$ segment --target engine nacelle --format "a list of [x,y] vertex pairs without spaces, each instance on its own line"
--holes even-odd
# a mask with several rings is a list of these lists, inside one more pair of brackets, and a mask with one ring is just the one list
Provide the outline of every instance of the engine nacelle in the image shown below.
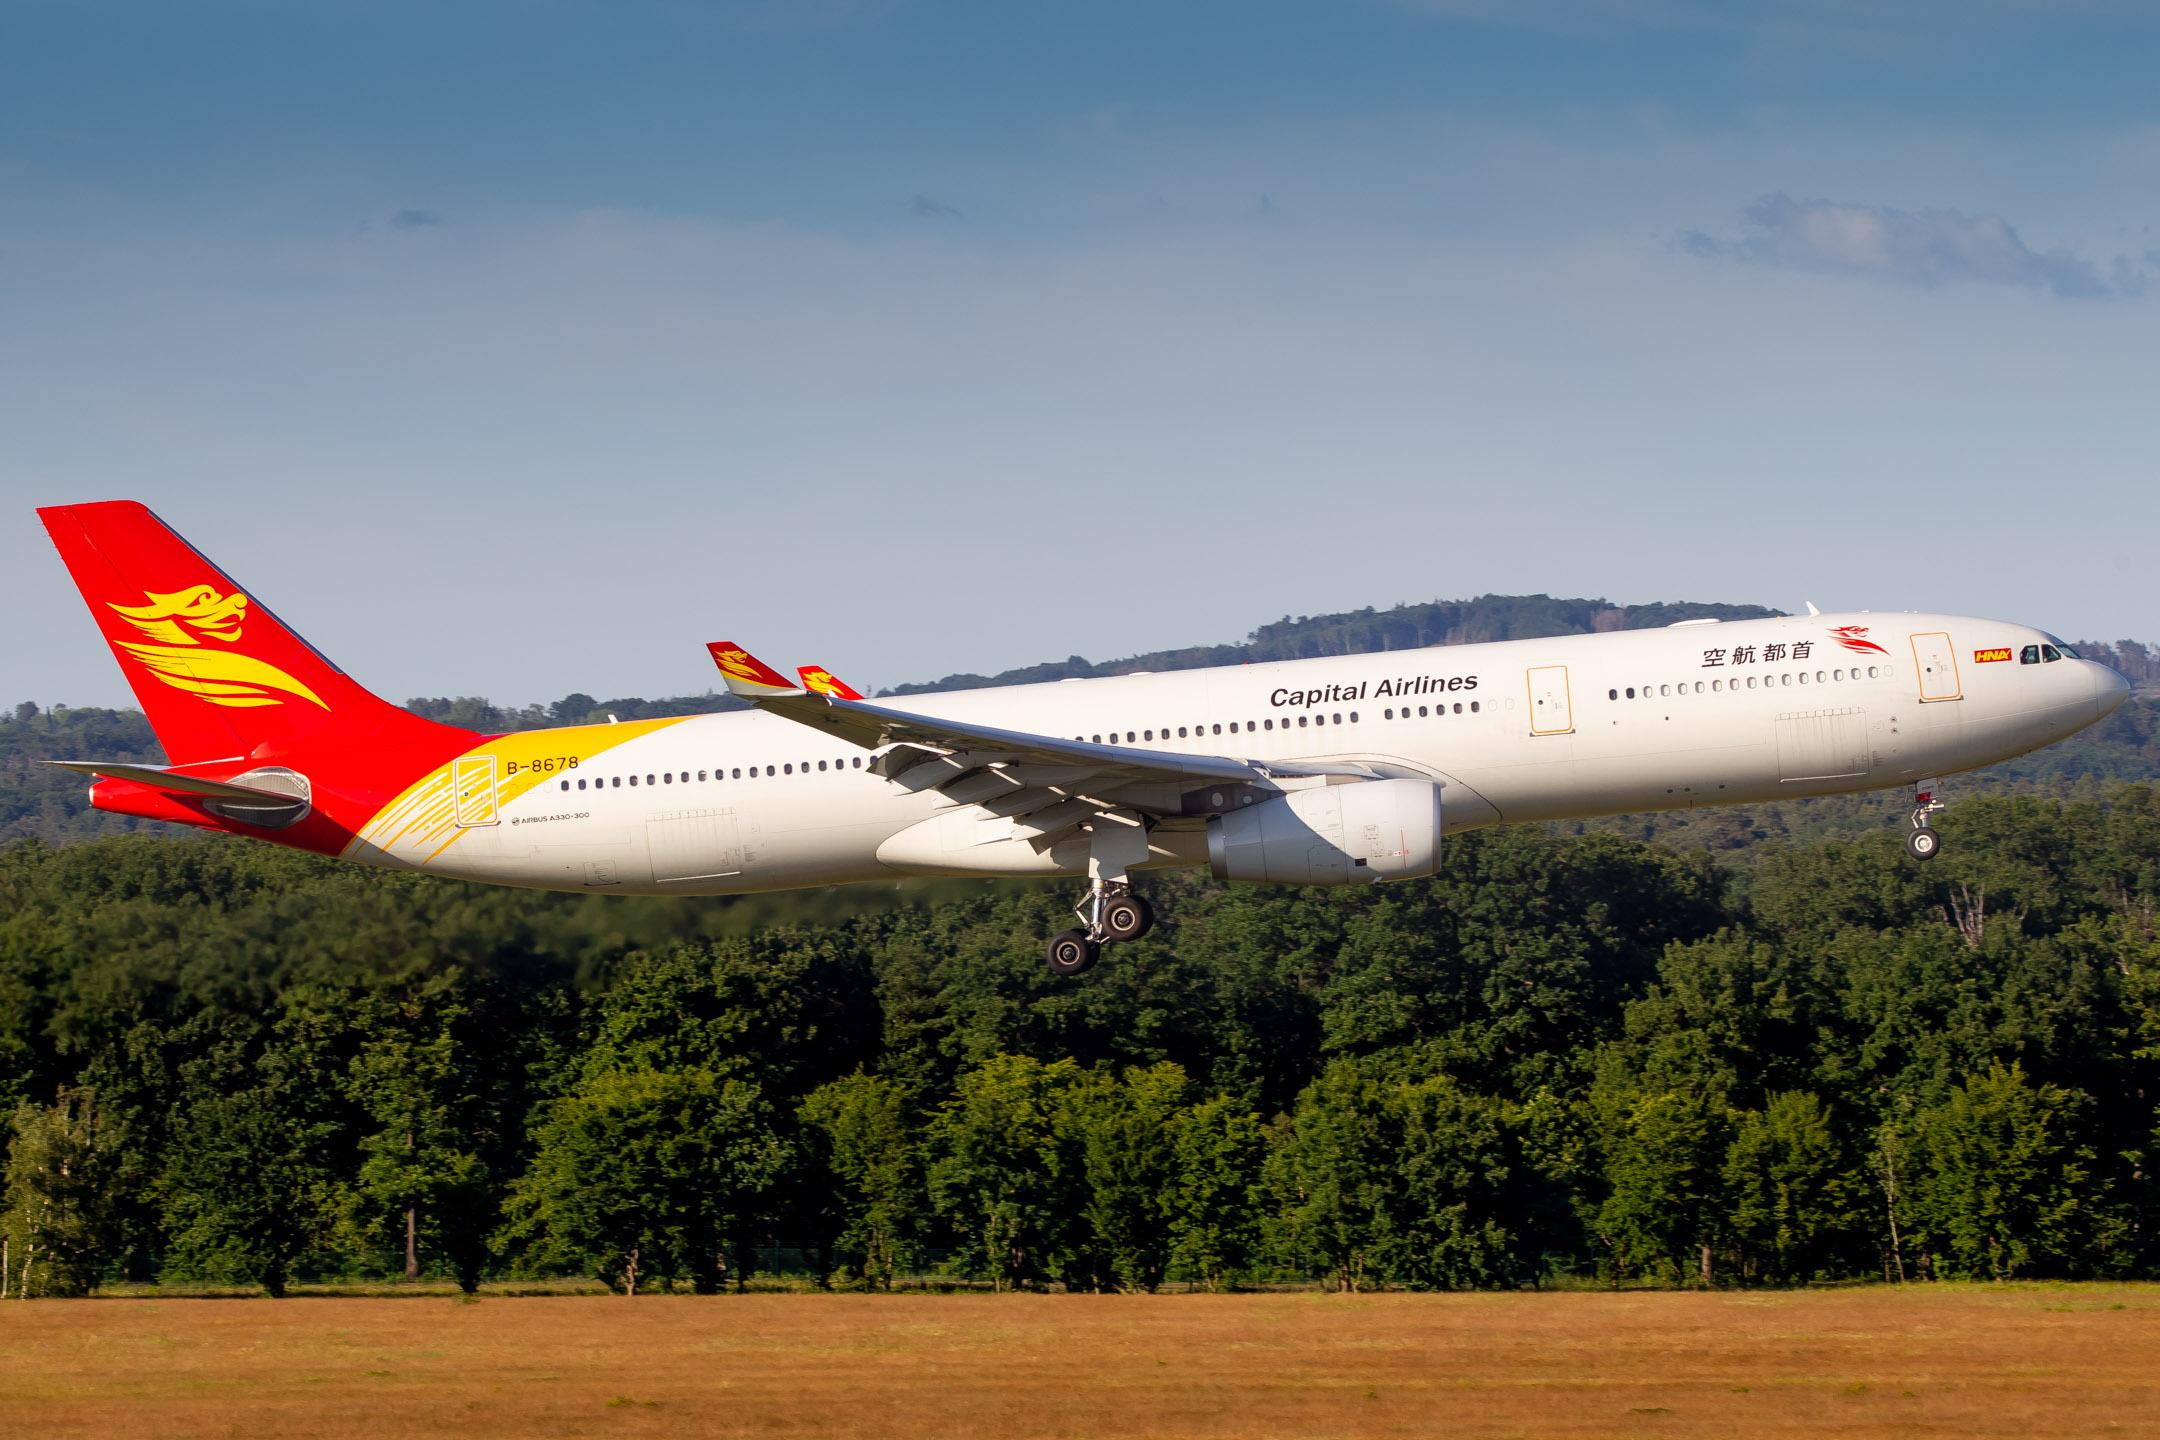
[[1218,879],[1293,884],[1339,885],[1431,876],[1439,870],[1441,847],[1441,785],[1428,780],[1388,779],[1306,789],[1209,819],[1208,836],[1211,868]]

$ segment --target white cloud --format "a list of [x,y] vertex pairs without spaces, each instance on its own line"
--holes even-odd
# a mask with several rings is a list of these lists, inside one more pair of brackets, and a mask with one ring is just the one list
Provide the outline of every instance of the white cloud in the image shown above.
[[1766,196],[1743,212],[1747,231],[1737,239],[1721,241],[1699,231],[1686,232],[1680,244],[1687,252],[1819,273],[1862,276],[1926,289],[1959,282],[2042,288],[2066,300],[2133,297],[2144,292],[2143,270],[2121,257],[2105,278],[2094,263],[2064,249],[2040,253],[2029,248],[2006,221],[1994,216],[1975,217],[1948,210],[1909,212],[1887,207],[1840,204],[1825,200],[1799,202],[1780,192]]

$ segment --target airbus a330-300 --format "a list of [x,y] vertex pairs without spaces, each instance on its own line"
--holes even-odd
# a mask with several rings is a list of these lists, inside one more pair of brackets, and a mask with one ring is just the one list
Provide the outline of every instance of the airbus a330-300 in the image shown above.
[[869,700],[814,666],[787,678],[729,642],[710,647],[728,689],[750,706],[733,712],[486,735],[416,717],[362,689],[140,504],[108,501],[39,512],[166,751],[168,765],[54,761],[98,777],[89,794],[99,809],[262,839],[358,863],[521,887],[626,894],[733,894],[916,876],[1076,877],[1087,881],[1075,926],[1048,941],[1050,969],[1076,975],[1096,963],[1103,942],[1137,937],[1153,920],[1130,877],[1147,868],[1208,866],[1221,880],[1348,886],[1433,876],[1445,835],[1491,825],[1912,787],[1911,856],[1936,854],[1934,780],[2039,749],[2095,723],[2128,695],[2123,678],[2032,626],[1948,615],[1870,613],[1682,623],[1669,628],[1441,647]]

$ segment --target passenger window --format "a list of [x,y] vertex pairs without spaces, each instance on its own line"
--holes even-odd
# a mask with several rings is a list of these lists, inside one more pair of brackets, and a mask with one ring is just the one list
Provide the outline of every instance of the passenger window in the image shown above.
[[1308,725],[1309,717],[1300,714],[1297,718],[1298,727],[1304,728]]
[[790,775],[794,772],[792,764],[784,764],[782,768],[783,773]]
[[701,782],[705,781],[707,777],[707,772],[701,769],[701,770],[697,772],[697,779]]
[[1180,726],[1178,730],[1178,734],[1179,738],[1185,738],[1187,734],[1187,727]]
[[742,778],[743,772],[738,766],[732,771],[731,778],[736,779]]
[[1349,718],[1351,723],[1357,723],[1359,718],[1357,712],[1350,712]]
[[580,791],[587,789],[587,781],[581,778],[577,783],[577,787]]
[[638,779],[635,775],[629,777],[630,783],[634,788],[638,783]]
[[1275,722],[1273,718],[1270,718],[1265,721],[1265,727],[1269,730],[1275,729]]
[[1344,723],[1340,713],[1332,715],[1332,723],[1339,725]]
[[1661,694],[1669,696],[1670,694],[1670,686],[1660,686]]
[[1394,717],[1394,712],[1392,708],[1386,708],[1383,713],[1383,718],[1391,721]]
[[613,787],[620,788],[623,779],[619,776],[617,777],[612,777],[611,783]]
[[823,773],[827,768],[827,762],[821,760],[818,763],[818,770]]
[[1427,706],[1420,706],[1418,709],[1418,713],[1420,717],[1425,717],[1427,714]]
[[1723,687],[1722,680],[1713,680],[1711,683],[1711,688],[1713,692],[1721,691]]
[[663,783],[673,784],[673,776],[672,772],[663,772]]
[[1697,681],[1693,685],[1694,693],[1704,693],[1705,687],[1703,682]]
[[[1479,712],[1480,706],[1479,702],[1474,701],[1470,703],[1470,709],[1473,714]],[[1461,712],[1461,705],[1457,702],[1456,709],[1457,714]]]
[[863,760],[859,757],[854,757],[852,761],[853,768],[861,768],[863,764]]
[[570,781],[564,780],[561,784],[561,790],[566,791],[570,790]]
[[[1223,733],[1222,727],[1219,723],[1213,726],[1213,733],[1219,735]],[[1233,732],[1235,728],[1234,721],[1232,726]]]
[[1102,744],[1102,738],[1099,733],[1092,737],[1093,743]]
[[1608,691],[1609,696],[1609,700],[1616,700],[1620,697],[1616,688]]
[[1152,741],[1154,737],[1152,728],[1143,732],[1143,738],[1148,741]]
[[1636,691],[1634,687],[1628,687],[1626,690],[1626,698],[1631,699],[1636,698]]

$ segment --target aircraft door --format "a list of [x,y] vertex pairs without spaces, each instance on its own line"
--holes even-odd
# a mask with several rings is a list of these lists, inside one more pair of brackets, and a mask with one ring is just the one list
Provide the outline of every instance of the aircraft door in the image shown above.
[[1570,732],[1573,728],[1567,667],[1563,666],[1533,667],[1526,672],[1529,693],[1531,734],[1557,734]]
[[1949,634],[1941,632],[1912,635],[1911,640],[1919,679],[1920,697],[1923,701],[1955,700],[1961,698],[1961,685]]
[[481,826],[497,824],[497,760],[493,755],[459,757],[453,761],[451,776],[456,824],[460,826]]

